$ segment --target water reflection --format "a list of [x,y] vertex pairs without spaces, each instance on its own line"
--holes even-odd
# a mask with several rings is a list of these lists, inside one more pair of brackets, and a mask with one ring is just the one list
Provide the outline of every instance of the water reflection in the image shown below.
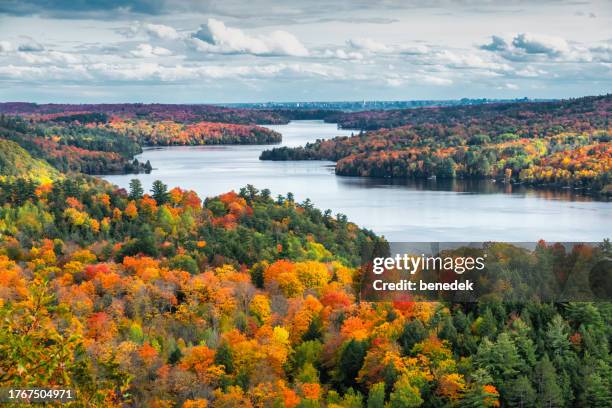
[[[422,191],[451,191],[456,193],[473,194],[506,194],[521,195],[550,200],[558,200],[584,202],[599,201],[610,201],[599,197],[594,197],[579,189],[561,189],[541,187],[535,187],[519,184],[506,183],[489,180],[439,179],[418,180],[406,179],[379,179],[355,177],[337,176],[340,182],[347,185],[373,189],[382,188],[386,186],[391,186]],[[333,165],[330,166],[333,172]]]

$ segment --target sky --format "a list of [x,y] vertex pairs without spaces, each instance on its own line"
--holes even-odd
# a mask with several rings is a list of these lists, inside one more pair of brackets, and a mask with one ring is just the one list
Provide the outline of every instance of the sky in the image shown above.
[[117,102],[210,103],[285,101],[397,100],[477,98],[562,98],[612,93],[612,1],[608,0],[458,0],[246,0],[0,0],[0,101],[75,103]]

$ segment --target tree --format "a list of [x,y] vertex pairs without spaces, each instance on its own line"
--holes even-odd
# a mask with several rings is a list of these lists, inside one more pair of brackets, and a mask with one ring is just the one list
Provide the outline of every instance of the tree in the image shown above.
[[169,195],[168,194],[168,186],[159,180],[155,180],[152,185],[152,189],[151,190],[153,199],[160,205],[165,204],[168,200]]
[[421,397],[419,389],[410,383],[410,378],[406,375],[404,375],[395,383],[389,399],[389,404],[390,408],[407,408],[418,407],[422,405],[424,401]]
[[504,399],[507,401],[507,406],[509,407],[526,408],[534,406],[537,395],[529,380],[526,376],[521,376],[516,379],[509,382],[507,386],[504,387],[503,392]]
[[535,374],[538,387],[538,401],[541,406],[549,408],[560,407],[564,405],[562,394],[562,390],[558,384],[558,380],[556,371],[547,354],[546,353],[536,366]]
[[346,344],[342,350],[340,356],[335,377],[342,384],[348,388],[356,385],[355,379],[356,379],[363,364],[367,349],[367,343],[364,341],[360,341],[352,339],[346,343]]
[[508,333],[505,332],[500,335],[494,344],[487,337],[483,340],[474,359],[474,361],[477,367],[486,369],[493,377],[496,384],[501,385],[510,379],[515,377],[520,370],[525,365],[518,353],[516,346],[510,337]]
[[128,198],[131,200],[137,200],[143,197],[144,191],[140,180],[138,179],[132,179],[129,184],[129,193]]
[[369,391],[367,403],[367,408],[385,408],[385,382],[380,382],[373,385],[372,386]]
[[415,319],[406,323],[398,341],[402,349],[404,354],[409,355],[411,354],[411,351],[414,345],[424,340],[427,336],[427,331],[419,319]]

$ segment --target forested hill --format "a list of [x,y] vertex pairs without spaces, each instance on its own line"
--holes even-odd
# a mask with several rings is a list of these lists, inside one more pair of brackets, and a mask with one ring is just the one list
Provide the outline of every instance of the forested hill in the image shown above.
[[287,124],[289,120],[302,119],[322,119],[338,111],[333,110],[315,109],[247,109],[198,104],[143,104],[139,103],[103,104],[43,104],[12,102],[0,103],[0,114],[50,118],[68,118],[72,115],[80,115],[82,120],[87,117],[115,116],[128,119],[148,120],[153,122],[170,120],[182,123],[210,122],[252,125],[253,124]]
[[[413,302],[367,302],[360,299],[362,248],[384,240],[348,221],[344,215],[318,210],[307,200],[298,204],[291,195],[271,197],[269,191],[251,186],[214,197],[202,198],[190,191],[156,181],[147,193],[136,179],[127,191],[76,172],[46,179],[51,169],[11,141],[0,141],[0,250],[0,388],[70,388],[76,392],[75,406],[114,408],[130,407],[239,408],[270,407],[303,408],[606,407],[612,402],[611,379],[612,309],[609,302],[589,303],[502,302],[508,284],[495,285],[497,291],[479,303]],[[552,270],[551,279],[563,280],[571,267],[591,262],[595,255],[610,258],[612,249],[607,242],[595,247],[579,246],[567,254],[562,247],[540,242],[531,257],[509,244],[491,246],[502,277],[515,275],[517,266],[524,272]],[[36,122],[10,120],[9,133],[29,146],[39,137],[58,144],[40,155],[70,151],[70,143],[87,143],[100,149],[107,147],[106,130],[91,138],[77,137],[67,129],[59,138],[47,138]]]
[[465,128],[471,128],[492,131],[499,133],[512,132],[535,135],[544,135],[549,131],[557,132],[561,129],[569,130],[598,129],[608,126],[612,109],[612,94],[592,96],[563,100],[540,102],[512,102],[444,107],[430,107],[411,109],[381,110],[354,112],[339,112],[329,116],[325,119],[346,129],[365,130],[376,130],[384,128],[394,128],[406,125],[438,125],[455,130],[454,127]]
[[17,177],[39,182],[49,182],[60,177],[60,173],[45,161],[33,158],[27,151],[14,142],[7,140],[0,139],[0,177]]
[[[30,104],[5,110],[21,113],[17,115],[0,114],[0,137],[17,143],[37,158],[44,159],[63,172],[75,171],[90,174],[127,173],[149,172],[153,166],[149,163],[139,163],[133,156],[142,152],[142,146],[171,145],[240,144],[268,144],[279,143],[282,137],[279,133],[256,125],[195,121],[186,118],[183,113],[169,112],[165,115],[174,119],[155,119],[161,115],[150,114],[146,118],[140,117],[131,110],[124,112],[124,116],[112,115],[105,113],[86,111],[56,111],[67,106],[61,105],[39,110],[42,112],[53,111],[53,113],[30,113],[36,109],[26,109]],[[5,108],[13,105],[5,104]]]
[[612,95],[551,102],[499,104],[443,108],[431,108],[397,111],[363,112],[341,115],[337,118],[343,126],[349,127],[382,129],[358,133],[351,137],[339,137],[296,148],[278,148],[262,153],[261,160],[337,160],[336,173],[342,175],[374,177],[427,178],[434,176],[442,178],[490,178],[499,180],[551,186],[584,188],[597,193],[609,194],[612,189],[612,129],[610,122],[612,115]]

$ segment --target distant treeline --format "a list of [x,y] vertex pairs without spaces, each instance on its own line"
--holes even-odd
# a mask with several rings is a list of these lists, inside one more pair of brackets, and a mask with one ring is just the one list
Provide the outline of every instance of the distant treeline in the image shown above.
[[610,123],[612,108],[612,95],[551,102],[501,104],[444,108],[429,108],[395,111],[381,111],[338,114],[335,118],[341,126],[349,128],[376,129],[372,131],[361,131],[350,137],[339,137],[329,140],[322,140],[297,148],[276,148],[262,153],[261,160],[337,160],[336,173],[341,175],[395,178],[428,178],[434,176],[442,178],[490,178],[541,185],[564,186],[590,189],[605,194],[610,194],[612,178],[612,149]]

